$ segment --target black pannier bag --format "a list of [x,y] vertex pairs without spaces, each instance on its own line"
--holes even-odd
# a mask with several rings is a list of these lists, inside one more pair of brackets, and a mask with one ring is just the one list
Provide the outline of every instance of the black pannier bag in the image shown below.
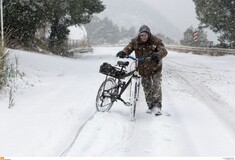
[[126,71],[124,70],[121,71],[121,69],[113,66],[112,65],[105,62],[106,63],[103,63],[100,67],[100,68],[99,72],[106,75],[116,78],[125,78],[123,77],[126,73]]

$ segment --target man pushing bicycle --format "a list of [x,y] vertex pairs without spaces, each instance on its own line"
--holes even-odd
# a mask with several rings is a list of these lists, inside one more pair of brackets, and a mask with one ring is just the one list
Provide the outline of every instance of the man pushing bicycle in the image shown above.
[[164,43],[163,45],[162,40],[151,34],[149,27],[145,25],[144,25],[140,27],[139,32],[137,37],[133,38],[129,44],[121,51],[118,52],[116,56],[120,58],[124,58],[128,56],[135,50],[135,54],[136,58],[145,58],[150,57],[150,61],[139,61],[138,64],[138,71],[142,78],[141,82],[144,90],[146,102],[147,102],[148,109],[147,113],[153,113],[157,116],[162,114],[161,110],[162,106],[162,92],[161,88],[162,76],[162,59],[167,55],[167,51],[165,48]]

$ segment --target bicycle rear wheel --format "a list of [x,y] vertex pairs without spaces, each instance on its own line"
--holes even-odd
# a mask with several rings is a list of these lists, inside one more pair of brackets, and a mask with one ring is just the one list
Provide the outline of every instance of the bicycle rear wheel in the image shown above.
[[135,77],[132,77],[131,85],[130,94],[131,112],[130,110],[130,118],[133,122],[136,118],[135,119],[136,112],[136,105],[138,100],[139,92],[139,87],[140,85],[139,78]]
[[112,106],[114,101],[115,101],[117,93],[118,93],[115,81],[113,78],[108,78],[102,83],[98,91],[96,99],[96,107],[97,111],[102,112],[106,112],[110,110]]

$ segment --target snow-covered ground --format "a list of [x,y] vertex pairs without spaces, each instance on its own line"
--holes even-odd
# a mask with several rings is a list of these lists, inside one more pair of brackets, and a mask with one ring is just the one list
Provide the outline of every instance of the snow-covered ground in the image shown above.
[[[179,156],[193,157],[198,156],[231,157],[235,155],[235,104],[234,100],[235,94],[235,56],[213,57],[179,53],[169,51],[168,56],[164,59],[163,80],[163,116],[155,117],[145,112],[147,108],[142,90],[141,89],[135,122],[129,120],[129,109],[120,102],[116,103],[108,113],[97,113],[95,107],[95,101],[97,90],[105,77],[99,73],[99,66],[106,61],[114,65],[118,59],[114,55],[123,48],[117,47],[96,47],[93,53],[81,55],[78,59],[72,59],[15,50],[10,50],[10,57],[19,57],[19,70],[27,75],[22,79],[15,82],[20,84],[15,95],[15,106],[8,110],[8,103],[9,95],[2,92],[0,96],[0,112],[1,116],[0,125],[0,155],[7,157],[16,157],[20,156],[27,157],[41,156],[53,157],[64,156],[68,157],[91,156],[162,156],[166,157]],[[128,100],[128,96],[123,98]]]

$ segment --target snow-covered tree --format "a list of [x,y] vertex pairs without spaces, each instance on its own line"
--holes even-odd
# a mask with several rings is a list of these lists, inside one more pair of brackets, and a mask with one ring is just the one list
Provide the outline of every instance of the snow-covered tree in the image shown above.
[[127,38],[129,39],[135,36],[136,35],[135,28],[133,27],[129,27],[131,28],[127,29],[123,27],[122,26],[120,30],[118,25],[113,23],[113,21],[106,17],[103,19],[97,18],[99,17],[94,17],[90,23],[86,25],[85,26],[88,35],[88,39],[91,44],[114,44],[119,43],[120,40],[127,39]]
[[37,30],[46,26],[51,25],[51,30],[49,38],[49,47],[53,50],[62,46],[63,43],[66,39],[69,32],[67,28],[68,26],[89,23],[93,14],[102,12],[105,8],[105,7],[100,0],[8,0],[3,2],[4,8],[4,23],[7,29],[11,31],[11,35],[10,40],[15,40],[22,45],[27,46],[31,46]]
[[119,30],[118,26],[114,24],[111,20],[106,17],[103,19],[102,20],[97,17],[94,17],[90,24],[84,26],[87,30],[88,36],[88,40],[93,44],[110,44],[117,43],[119,40]]
[[16,41],[22,45],[26,46],[30,46],[33,38],[37,29],[37,28],[42,27],[45,22],[45,17],[43,5],[43,1],[35,0],[36,1],[22,0],[6,0],[8,1],[3,1],[4,11],[4,20],[5,30],[7,30],[11,32],[10,39]]
[[93,14],[102,12],[105,8],[105,7],[100,0],[59,0],[61,1],[55,0],[49,0],[51,1],[46,1],[46,10],[50,11],[47,18],[48,18],[49,22],[51,25],[51,33],[49,39],[49,45],[52,50],[54,50],[54,48],[58,49],[58,47],[62,46],[62,45],[66,39],[69,32],[70,31],[66,28],[73,25],[76,25],[89,23]]
[[215,32],[220,34],[221,35],[219,39],[223,41],[227,40],[229,42],[235,41],[235,0],[193,0],[196,6],[196,12],[198,20],[201,22],[201,27],[208,27],[214,31]]
[[164,43],[165,44],[176,44],[176,42],[174,41],[175,40],[169,37],[164,35],[165,34],[159,33],[155,35],[160,38]]

